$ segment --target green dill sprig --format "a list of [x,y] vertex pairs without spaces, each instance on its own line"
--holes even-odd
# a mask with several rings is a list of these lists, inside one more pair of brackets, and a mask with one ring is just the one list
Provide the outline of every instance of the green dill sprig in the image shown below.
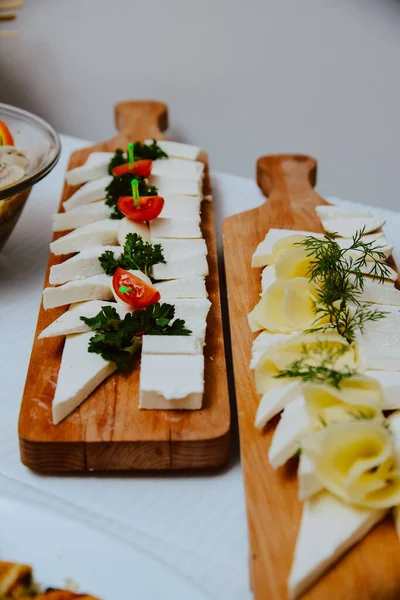
[[335,329],[350,342],[354,341],[357,330],[363,332],[366,323],[370,321],[378,321],[386,316],[385,311],[371,309],[370,304],[361,300],[361,296],[364,288],[364,277],[363,270],[367,265],[368,259],[372,262],[371,275],[381,283],[389,274],[389,269],[385,262],[385,254],[381,251],[382,246],[367,243],[361,239],[365,232],[365,228],[356,233],[353,237],[351,245],[342,249],[337,242],[335,234],[327,233],[322,239],[309,236],[296,244],[305,248],[307,256],[311,258],[308,276],[317,286],[316,318],[315,326],[309,329],[306,333]]
[[335,369],[335,365],[337,361],[347,350],[347,348],[337,350],[333,350],[327,342],[318,342],[312,349],[303,344],[301,357],[293,362],[285,369],[281,369],[275,377],[278,379],[298,379],[305,383],[321,383],[329,385],[339,389],[342,382],[352,377],[358,372],[354,369],[346,368],[342,370]]
[[150,269],[153,265],[166,262],[163,254],[163,250],[161,244],[152,244],[148,242],[144,242],[143,238],[139,235],[135,233],[128,233],[125,240],[122,254],[117,258],[114,257],[114,252],[110,250],[103,252],[99,259],[104,270],[107,275],[113,275],[118,267],[128,270],[139,270],[149,276]]
[[186,328],[184,319],[174,319],[175,309],[174,305],[156,303],[143,309],[127,313],[123,319],[120,318],[115,308],[111,306],[103,306],[100,312],[93,318],[80,317],[83,322],[96,332],[89,342],[88,351],[102,356],[104,360],[115,363],[118,369],[125,370],[130,368],[132,355],[139,346],[142,335],[190,335],[191,331]]
[[111,219],[122,219],[124,216],[118,208],[118,199],[122,196],[132,196],[132,187],[131,183],[133,179],[138,180],[138,191],[140,196],[153,196],[157,195],[158,191],[156,186],[149,185],[144,178],[130,173],[126,173],[120,176],[113,176],[113,177],[109,185],[105,188],[106,194],[105,203],[114,209],[111,215]]

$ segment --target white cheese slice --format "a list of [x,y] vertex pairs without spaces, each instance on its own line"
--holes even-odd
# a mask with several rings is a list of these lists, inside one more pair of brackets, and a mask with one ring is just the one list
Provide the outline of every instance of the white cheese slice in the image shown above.
[[122,319],[123,317],[132,310],[129,306],[119,303],[100,300],[95,300],[86,302],[76,303],[71,305],[68,310],[55,320],[39,334],[38,339],[53,337],[86,332],[91,331],[90,327],[81,320],[80,316],[91,318],[95,317],[101,310],[105,306],[111,306],[115,308]]
[[108,175],[108,162],[101,161],[97,162],[93,162],[90,164],[85,164],[82,166],[67,171],[65,177],[68,184],[74,186],[80,185],[86,182],[89,182]]
[[69,233],[59,238],[50,244],[51,252],[56,255],[61,255],[73,253],[99,246],[114,245],[118,245],[118,233],[120,225],[119,220],[105,219],[76,229]]
[[364,288],[360,298],[363,301],[381,305],[400,306],[400,291],[393,286],[389,286],[381,284],[377,281],[373,281],[364,278]]
[[197,239],[185,240],[153,238],[151,243],[155,244],[160,243],[162,246],[166,264],[158,264],[153,266],[152,271],[153,278],[157,280],[168,280],[189,277],[208,276],[208,264],[206,256],[207,252],[207,247],[204,239]]
[[317,215],[322,219],[328,219],[326,220],[342,218],[363,217],[371,217],[372,215],[369,211],[363,208],[331,205],[320,205],[315,208]]
[[77,302],[81,302],[89,300],[111,300],[113,296],[110,287],[112,278],[106,274],[102,274],[75,281],[70,281],[61,286],[45,288],[43,292],[43,307],[47,309],[58,307]]
[[152,163],[151,175],[156,176],[181,178],[179,177],[199,179],[203,178],[205,164],[199,161],[188,161],[188,160],[171,157],[172,158],[156,160]]
[[204,277],[184,277],[184,278],[167,281],[155,284],[155,286],[160,293],[164,302],[168,302],[169,298],[206,298],[208,295],[206,288]]
[[121,246],[96,246],[96,247],[85,250],[58,264],[52,266],[50,270],[49,281],[50,285],[59,285],[70,281],[82,279],[96,275],[104,274],[104,270],[99,260],[100,256],[107,251],[111,251],[116,259],[119,257],[123,250]]
[[388,417],[386,423],[390,432],[393,441],[394,453],[396,464],[398,470],[400,467],[400,411],[396,411]]
[[103,220],[110,217],[112,210],[103,200],[92,204],[83,205],[67,212],[59,213],[53,215],[53,222],[52,231],[62,231],[71,230],[98,221]]
[[305,404],[304,398],[300,396],[287,405],[282,414],[280,420],[274,433],[268,455],[272,467],[276,469],[286,463],[300,448],[302,436],[309,426],[309,420]]
[[144,335],[142,339],[142,354],[158,354],[162,355],[167,354],[180,354],[184,355],[189,354],[202,354],[202,346],[201,342],[197,337],[192,335],[186,336],[148,335]]
[[367,370],[366,375],[376,380],[381,384],[383,395],[383,405],[382,410],[395,410],[400,409],[400,372],[396,372],[372,370]]
[[250,366],[251,369],[255,369],[259,362],[261,357],[268,349],[272,348],[276,345],[280,344],[282,341],[286,341],[295,336],[299,334],[296,331],[290,334],[272,333],[266,331],[262,331],[254,340],[252,346],[252,356]]
[[53,423],[58,424],[73,411],[110,375],[116,370],[115,364],[104,360],[100,355],[88,352],[88,343],[94,332],[66,336],[55,393],[52,405]]
[[[194,161],[198,159],[201,149],[197,146],[187,144],[183,143],[164,140],[157,140],[158,144],[163,151],[168,154],[168,157],[172,157],[185,159]],[[145,140],[145,144],[151,144],[154,140]]]
[[63,204],[64,211],[69,211],[79,206],[105,199],[105,189],[111,181],[112,177],[108,175],[89,182],[84,185],[67,200]]
[[363,360],[367,368],[382,371],[400,371],[400,332],[395,330],[373,329],[366,328],[363,335],[359,334],[356,336],[363,356]]
[[344,503],[340,500],[327,492],[323,492],[307,500],[304,504],[299,533],[297,539],[295,553],[288,584],[291,598],[296,598],[300,596],[307,590],[339,559],[353,546],[363,538],[385,515],[387,511],[355,508]]
[[365,234],[378,230],[385,224],[386,220],[380,217],[353,217],[351,218],[323,219],[321,222],[323,227],[327,232],[336,233],[340,236],[346,238],[351,238],[363,229]]
[[168,195],[164,195],[164,206],[161,213],[162,217],[170,218],[193,219],[197,219],[201,210],[201,196],[176,195],[170,194]]
[[304,500],[321,491],[324,487],[315,472],[314,465],[308,456],[303,453],[300,456],[297,475],[298,475],[298,496],[300,500]]
[[104,165],[108,172],[108,166],[111,159],[115,154],[112,152],[92,152],[88,157],[85,163],[85,166]]
[[158,195],[162,196],[170,194],[186,195],[197,196],[202,195],[203,183],[201,178],[197,179],[182,177],[168,177],[153,175],[151,175],[149,179],[150,184],[156,186],[158,190]]
[[276,265],[269,265],[265,267],[264,268],[261,275],[261,294],[259,295],[263,295],[272,284],[276,281],[275,266]]
[[175,306],[175,318],[183,319],[184,320],[193,319],[206,320],[212,303],[206,298],[194,298],[186,299],[182,298],[165,300],[161,296],[161,301]]
[[126,236],[130,233],[135,233],[141,236],[144,242],[150,242],[150,232],[147,223],[135,222],[125,217],[119,221],[119,229],[117,235],[117,240],[120,245],[123,246],[125,241]]
[[258,407],[255,419],[255,427],[259,429],[263,428],[267,422],[280,412],[291,402],[300,396],[301,392],[301,388],[298,381],[285,382],[281,380],[279,385],[275,386],[263,395]]
[[185,219],[177,218],[159,217],[149,222],[151,239],[156,238],[184,238],[188,239],[193,238],[202,238],[202,233],[200,227],[200,218],[199,216],[195,219]]
[[139,408],[146,409],[183,409],[192,410],[201,408],[204,389],[204,357],[201,353],[196,355],[180,354],[142,354],[140,372],[140,393]]

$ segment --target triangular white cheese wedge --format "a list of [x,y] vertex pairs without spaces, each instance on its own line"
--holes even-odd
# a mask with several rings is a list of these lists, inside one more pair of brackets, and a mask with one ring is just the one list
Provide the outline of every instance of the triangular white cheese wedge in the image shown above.
[[71,170],[67,171],[66,176],[66,180],[69,185],[75,186],[98,179],[103,177],[108,176],[108,162],[102,161],[97,163],[86,164]]
[[[79,206],[95,202],[104,199],[106,194],[105,189],[110,183],[112,179],[112,176],[106,175],[99,178],[93,178],[93,181],[85,180],[89,182],[86,183],[81,187],[67,200],[63,203],[63,207],[66,212]],[[95,172],[98,167],[97,166],[86,169],[89,171]],[[81,169],[85,169],[85,166],[82,166]]]
[[[369,370],[389,371],[391,372],[400,371],[400,333],[395,330],[365,328],[364,334],[357,334],[356,339],[362,354],[364,366]],[[385,320],[381,321],[383,325]],[[388,307],[380,307],[385,309]]]
[[61,286],[45,288],[43,292],[43,305],[45,309],[53,308],[84,301],[93,300],[112,300],[113,296],[111,288],[112,277],[104,274],[97,275],[83,279],[74,281],[70,281]]
[[255,419],[255,427],[262,429],[266,423],[285,408],[288,404],[294,400],[300,395],[301,391],[300,385],[298,381],[282,382],[281,383],[267,392],[263,395],[259,404]]
[[339,559],[353,546],[363,538],[385,515],[387,511],[379,510],[359,509],[345,504],[328,492],[323,492],[306,500],[304,504],[300,529],[297,539],[294,559],[288,583],[290,598],[297,598],[307,590]]
[[332,205],[320,205],[315,208],[317,215],[322,219],[336,219],[340,218],[363,217],[368,217],[372,216],[370,212],[366,209],[362,208]]
[[202,179],[205,165],[201,162],[197,161],[191,161],[174,157],[167,159],[154,160],[152,164],[151,174],[157,176],[178,178],[182,177],[185,178]]
[[50,270],[49,281],[50,285],[58,285],[63,284],[69,281],[77,280],[97,275],[104,274],[104,270],[99,260],[100,256],[107,251],[111,251],[116,259],[119,257],[124,249],[120,246],[98,246],[83,251],[60,263],[52,266]]
[[170,194],[197,196],[202,194],[203,183],[201,178],[196,179],[184,177],[171,177],[154,175],[152,174],[149,179],[150,184],[156,186],[158,190],[158,194],[162,196]]
[[118,245],[118,240],[117,238],[120,225],[120,220],[104,219],[78,228],[67,234],[59,238],[50,244],[50,249],[53,254],[60,255],[73,253],[99,246],[108,245]]
[[306,410],[305,402],[303,397],[298,397],[285,407],[273,436],[269,450],[268,457],[272,467],[276,469],[284,464],[297,452],[301,445],[301,440],[303,434],[309,426],[309,419]]
[[53,222],[52,231],[63,231],[75,229],[110,217],[112,211],[110,207],[106,205],[105,201],[100,201],[94,203],[80,206],[67,212],[59,213],[53,215]]
[[300,456],[297,475],[298,475],[298,495],[300,500],[306,499],[319,492],[324,488],[315,472],[314,465],[307,455],[303,453]]
[[384,285],[376,281],[372,281],[368,279],[364,278],[364,288],[360,296],[360,299],[366,302],[382,305],[396,306],[400,306],[400,291],[393,286]]
[[140,235],[145,242],[150,242],[150,233],[149,226],[145,223],[134,222],[126,217],[119,221],[119,227],[117,237],[118,243],[122,246],[124,246],[125,240],[127,235],[131,233]]
[[[200,147],[188,144],[178,142],[163,140],[157,140],[159,147],[170,157],[180,158],[193,161],[197,160],[201,151]],[[152,144],[153,140],[149,139],[144,141],[147,144]]]
[[352,238],[358,232],[362,230],[367,234],[375,231],[380,228],[385,224],[386,220],[380,217],[355,217],[351,218],[322,219],[322,225],[326,232],[336,233],[340,236],[346,238]]
[[367,370],[366,375],[376,380],[381,384],[383,395],[383,403],[382,410],[396,410],[400,409],[400,372],[383,371],[373,370]]
[[110,375],[116,370],[116,365],[103,359],[100,355],[88,352],[88,344],[94,332],[89,332],[66,337],[57,383],[55,394],[52,405],[53,423],[57,424],[72,412]]
[[104,165],[108,170],[108,165],[111,159],[114,155],[114,153],[112,152],[92,152],[88,157],[85,163],[85,166],[102,165]]

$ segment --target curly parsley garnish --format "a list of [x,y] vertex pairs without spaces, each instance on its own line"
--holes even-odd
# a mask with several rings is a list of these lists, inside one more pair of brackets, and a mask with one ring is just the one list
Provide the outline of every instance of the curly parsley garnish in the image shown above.
[[[324,237],[319,239],[310,235],[296,244],[305,248],[308,257],[312,257],[308,275],[311,281],[315,282],[318,287],[318,299],[316,305],[316,326],[306,332],[321,331],[334,328],[350,342],[354,341],[357,329],[363,332],[366,321],[378,321],[387,315],[384,311],[372,309],[369,303],[360,300],[364,287],[364,275],[362,271],[367,265],[368,260],[372,262],[370,274],[381,283],[389,274],[388,266],[384,262],[386,258],[379,245],[364,242],[362,238],[366,229],[362,229],[355,234],[349,247],[341,248],[335,240],[336,234],[327,233]],[[329,323],[318,325],[318,320],[327,318]]]
[[106,199],[105,201],[107,205],[113,208],[113,212],[110,217],[113,219],[121,219],[125,216],[120,211],[117,205],[120,196],[132,196],[132,187],[131,183],[133,179],[138,180],[138,191],[140,196],[152,196],[157,195],[157,187],[149,185],[143,177],[137,176],[130,173],[126,173],[120,176],[113,176],[113,178],[109,185],[105,188],[106,194]]
[[157,303],[125,315],[124,319],[120,318],[115,308],[111,306],[104,306],[94,318],[82,317],[80,319],[96,332],[89,342],[88,351],[102,356],[104,360],[114,362],[119,370],[129,370],[133,353],[139,348],[141,335],[190,335],[191,331],[186,328],[184,319],[174,319],[175,309],[174,305]]
[[149,276],[149,271],[152,265],[166,262],[163,253],[161,244],[152,244],[148,242],[144,242],[142,237],[135,233],[128,233],[125,239],[123,251],[119,258],[115,258],[113,251],[109,250],[105,251],[99,258],[101,264],[104,270],[107,275],[113,275],[118,267],[128,270],[139,270]]
[[[154,138],[151,144],[144,144],[140,142],[134,142],[134,156],[135,160],[141,160],[146,159],[155,160],[168,158],[168,154],[164,151],[161,148]],[[128,162],[128,154],[120,148],[115,151],[115,153],[109,163],[108,171],[111,176],[112,173],[112,169]]]

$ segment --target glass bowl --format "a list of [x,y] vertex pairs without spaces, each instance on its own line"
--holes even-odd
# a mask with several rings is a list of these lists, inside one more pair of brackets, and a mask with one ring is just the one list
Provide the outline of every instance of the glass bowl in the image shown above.
[[18,220],[33,185],[45,177],[56,165],[60,156],[61,146],[59,137],[55,130],[41,118],[19,108],[0,103],[0,119],[5,122],[14,138],[15,148],[26,151],[29,162],[25,177],[9,187],[0,190],[0,250],[4,244]]

